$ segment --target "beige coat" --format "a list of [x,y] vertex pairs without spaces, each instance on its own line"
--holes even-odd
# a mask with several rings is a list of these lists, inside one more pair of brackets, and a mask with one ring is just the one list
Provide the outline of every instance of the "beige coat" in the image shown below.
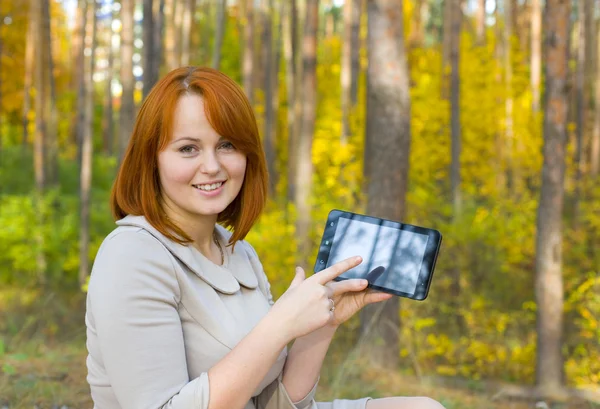
[[[168,239],[154,228],[141,216],[128,216],[117,222],[118,226],[103,242],[95,260],[89,285],[86,314],[88,381],[96,409],[152,409],[159,408],[182,409],[208,409],[209,385],[208,370],[225,356],[260,320],[268,311],[273,302],[266,276],[253,248],[246,242],[237,242],[234,252],[226,245],[232,233],[217,225],[219,239],[225,252],[225,262],[222,267],[214,264],[193,247],[180,245]],[[363,408],[367,399],[317,404],[314,400],[316,387],[300,402],[291,402],[280,379],[287,353],[285,348],[244,409],[282,409]]]

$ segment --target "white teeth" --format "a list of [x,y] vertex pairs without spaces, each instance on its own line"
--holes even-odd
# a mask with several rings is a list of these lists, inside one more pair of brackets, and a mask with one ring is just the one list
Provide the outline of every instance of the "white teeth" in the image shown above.
[[222,186],[223,182],[218,182],[218,183],[199,185],[194,185],[195,188],[206,191],[211,191],[216,189]]

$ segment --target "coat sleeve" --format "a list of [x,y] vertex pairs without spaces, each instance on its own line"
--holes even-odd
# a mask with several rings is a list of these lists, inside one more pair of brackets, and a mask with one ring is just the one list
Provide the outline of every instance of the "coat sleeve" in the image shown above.
[[190,380],[188,376],[182,328],[178,312],[180,291],[172,259],[162,244],[148,234],[130,229],[110,237],[104,242],[94,264],[88,292],[88,312],[93,318],[101,358],[115,396],[122,408],[141,409],[166,408],[171,409],[208,408],[209,396],[209,379],[207,373],[202,373],[198,378]]
[[[281,374],[277,379],[267,386],[257,397],[257,408],[262,409],[306,409],[316,407],[314,399],[320,377],[316,382],[312,389],[303,399],[298,402],[291,402],[284,385],[281,382]],[[274,305],[274,300],[270,288],[270,284],[263,267],[254,248],[246,242],[251,263],[258,280],[259,285],[270,305]]]

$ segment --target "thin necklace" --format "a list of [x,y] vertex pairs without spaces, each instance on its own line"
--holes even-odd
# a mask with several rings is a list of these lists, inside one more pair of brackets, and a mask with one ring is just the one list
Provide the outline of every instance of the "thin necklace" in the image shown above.
[[224,263],[224,253],[220,243],[217,238],[217,236],[216,231],[213,231],[213,239],[219,250],[221,257],[221,265],[225,264]]

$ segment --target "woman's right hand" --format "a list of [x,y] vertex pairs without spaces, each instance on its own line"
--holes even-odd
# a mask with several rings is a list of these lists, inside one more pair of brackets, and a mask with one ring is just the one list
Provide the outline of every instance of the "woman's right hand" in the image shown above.
[[[306,279],[304,271],[298,267],[294,278],[288,289],[271,308],[269,315],[277,320],[279,327],[290,341],[298,337],[305,335],[318,329],[329,323],[333,317],[330,300],[333,296],[333,290],[327,284],[336,277],[361,263],[362,259],[358,257],[351,257],[317,273]],[[358,283],[362,280],[344,280],[344,291],[359,291],[365,286]]]

